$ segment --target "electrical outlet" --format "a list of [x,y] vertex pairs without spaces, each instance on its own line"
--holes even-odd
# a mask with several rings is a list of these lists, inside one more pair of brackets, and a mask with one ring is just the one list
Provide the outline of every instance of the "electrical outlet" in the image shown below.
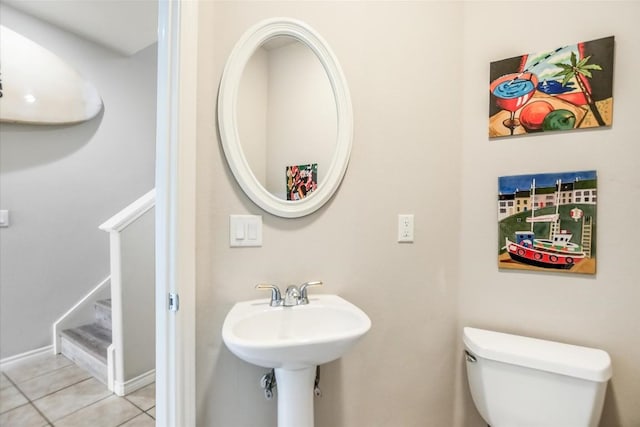
[[398,242],[414,242],[414,214],[398,214]]

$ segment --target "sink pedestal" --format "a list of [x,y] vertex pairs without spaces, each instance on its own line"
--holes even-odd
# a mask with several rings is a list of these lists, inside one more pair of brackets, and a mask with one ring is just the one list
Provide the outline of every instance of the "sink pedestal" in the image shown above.
[[277,385],[277,423],[278,427],[314,427],[314,387],[316,372],[316,366],[306,368],[296,369],[275,368],[275,373]]
[[371,328],[371,322],[368,316],[356,306],[336,295],[322,294],[312,296],[308,302],[294,306],[272,306],[269,301],[252,300],[236,303],[226,316],[222,329],[222,337],[229,350],[244,361],[265,368],[274,369],[277,383],[278,427],[314,427],[314,385],[317,366],[339,359]]

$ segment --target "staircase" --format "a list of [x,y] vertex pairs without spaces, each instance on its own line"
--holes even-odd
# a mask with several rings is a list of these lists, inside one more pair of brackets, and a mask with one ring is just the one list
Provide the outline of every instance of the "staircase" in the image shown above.
[[109,234],[110,274],[79,300],[53,324],[53,347],[56,354],[61,353],[92,374],[118,396],[124,396],[150,384],[155,381],[155,264],[155,190],[151,190],[98,227]]
[[89,372],[96,378],[107,385],[108,372],[107,365],[107,349],[112,344],[111,313],[111,299],[98,300],[94,305],[94,310],[95,318],[94,322],[74,328],[63,330],[61,333],[61,350],[62,354]]

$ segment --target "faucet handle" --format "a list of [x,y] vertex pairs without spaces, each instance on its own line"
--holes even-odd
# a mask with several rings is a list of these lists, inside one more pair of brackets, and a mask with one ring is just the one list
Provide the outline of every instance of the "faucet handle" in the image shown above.
[[282,305],[282,301],[280,289],[276,285],[270,284],[258,284],[254,287],[259,290],[271,290],[271,297],[270,306],[274,306],[273,307]]
[[322,286],[324,282],[320,281],[312,281],[304,283],[300,287],[300,297],[301,304],[308,304],[309,300],[308,299],[308,295],[307,289],[308,287],[317,286]]

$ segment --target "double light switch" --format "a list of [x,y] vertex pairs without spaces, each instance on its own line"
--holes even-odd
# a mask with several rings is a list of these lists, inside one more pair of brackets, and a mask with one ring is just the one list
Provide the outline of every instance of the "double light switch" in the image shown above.
[[262,217],[257,215],[230,215],[230,247],[258,247],[262,246]]

